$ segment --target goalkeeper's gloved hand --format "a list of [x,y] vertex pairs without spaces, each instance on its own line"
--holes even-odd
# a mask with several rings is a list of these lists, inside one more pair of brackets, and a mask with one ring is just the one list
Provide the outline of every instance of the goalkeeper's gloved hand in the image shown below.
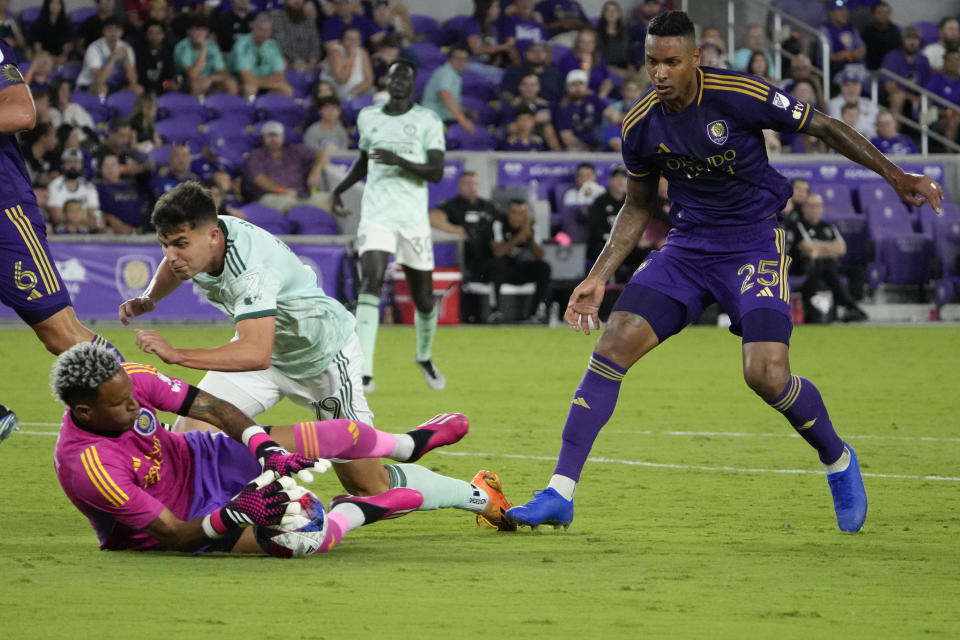
[[323,473],[329,470],[332,465],[328,460],[311,458],[298,453],[290,453],[273,440],[269,436],[260,426],[250,426],[242,434],[243,442],[260,463],[263,471],[274,471],[283,476],[296,475],[302,482],[313,482],[312,472]]
[[224,506],[203,518],[202,525],[205,534],[210,538],[219,538],[229,530],[252,525],[285,528],[289,528],[296,522],[301,510],[300,499],[308,492],[287,476],[282,477],[273,471],[266,471],[256,478]]

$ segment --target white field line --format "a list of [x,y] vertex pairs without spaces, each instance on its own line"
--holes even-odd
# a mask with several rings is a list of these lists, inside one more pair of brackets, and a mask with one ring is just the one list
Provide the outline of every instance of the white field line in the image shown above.
[[[797,469],[776,469],[722,466],[689,465],[594,457],[589,457],[588,462],[603,464],[616,464],[636,467],[733,473],[811,475],[823,475],[823,470]],[[481,452],[464,452],[441,450],[434,450],[434,454],[461,457],[486,457],[544,461],[554,461],[557,457]],[[862,477],[890,479],[960,482],[960,477],[873,473],[865,472]],[[794,434],[742,434],[723,432],[662,432],[668,435],[703,435],[736,437],[753,436],[765,437],[769,436],[800,437]],[[57,436],[57,431],[19,431],[19,435]],[[33,426],[53,426],[52,423],[21,423]],[[947,440],[954,441],[959,439],[915,438],[925,440]],[[651,432],[633,432],[636,433],[652,435]],[[851,439],[857,438],[851,435]]]

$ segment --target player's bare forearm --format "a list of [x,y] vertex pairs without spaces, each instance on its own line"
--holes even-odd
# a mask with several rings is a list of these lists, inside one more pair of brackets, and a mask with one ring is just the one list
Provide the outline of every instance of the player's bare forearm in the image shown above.
[[148,286],[141,297],[148,297],[155,304],[174,291],[178,288],[182,281],[176,276],[169,264],[167,259],[163,258]]
[[164,549],[180,551],[190,551],[195,550],[210,542],[203,530],[201,517],[188,521],[180,521],[169,509],[164,508],[158,517],[145,528],[145,532],[153,538],[159,541]]
[[245,429],[256,424],[255,422],[235,406],[199,389],[198,393],[187,412],[188,417],[206,422],[216,427],[235,440],[242,443],[242,434]]
[[821,140],[827,145],[851,160],[871,169],[892,184],[903,171],[888,159],[860,133],[842,121],[831,117],[815,109],[811,121],[806,132],[811,135]]
[[338,196],[366,177],[368,168],[368,156],[365,151],[361,151],[358,158],[351,167],[347,174],[339,184],[334,189],[333,194]]
[[607,281],[623,261],[636,247],[650,220],[655,201],[659,175],[652,175],[642,181],[631,180],[628,184],[626,199],[615,221],[606,244],[587,277],[597,277],[602,283]]
[[208,349],[176,349],[176,356],[170,359],[169,363],[189,368],[210,371],[239,372],[264,370],[270,367],[269,353],[265,359],[259,350],[252,349],[245,345],[241,345],[239,341]]
[[443,178],[444,166],[444,152],[437,150],[429,150],[427,153],[427,161],[424,163],[414,163],[400,156],[395,156],[396,160],[396,165],[408,172],[419,178],[433,183],[437,183]]

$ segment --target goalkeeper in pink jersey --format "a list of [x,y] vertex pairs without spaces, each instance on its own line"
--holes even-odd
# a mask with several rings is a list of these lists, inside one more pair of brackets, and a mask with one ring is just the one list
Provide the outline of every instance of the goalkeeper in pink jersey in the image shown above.
[[[389,434],[359,422],[344,419],[271,427],[259,427],[237,408],[177,378],[167,376],[150,366],[120,361],[116,354],[100,344],[81,343],[65,351],[56,361],[50,381],[54,394],[67,405],[53,458],[58,479],[68,498],[90,521],[104,550],[188,550],[264,553],[256,528],[284,531],[300,516],[301,505],[308,505],[311,494],[296,484],[291,474],[309,481],[311,471],[325,472],[331,465],[325,458],[351,459],[384,457],[411,462],[436,447],[457,442],[468,431],[468,420],[461,414],[442,414],[405,434]],[[336,546],[347,531],[386,518],[396,517],[419,507],[423,497],[414,489],[396,488],[372,497],[339,496],[325,515],[323,542],[317,551],[327,551]],[[222,432],[169,432],[156,417],[157,409],[199,419],[218,427]]]

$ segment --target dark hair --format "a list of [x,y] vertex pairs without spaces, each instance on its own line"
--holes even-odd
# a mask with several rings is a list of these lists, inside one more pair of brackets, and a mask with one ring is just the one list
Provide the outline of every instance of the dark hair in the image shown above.
[[524,115],[528,115],[532,117],[535,116],[535,111],[531,109],[527,106],[522,106],[517,108],[514,112],[514,121],[519,117]]
[[938,23],[938,30],[943,28],[947,24],[952,21],[957,21],[957,18],[950,16],[944,16]]
[[467,53],[469,57],[470,53],[469,50],[465,46],[459,45],[453,45],[450,49],[447,55],[448,59],[453,59],[452,58],[456,52],[461,51]]
[[191,14],[188,19],[187,24],[187,29],[188,31],[193,28],[201,28],[210,29],[210,25],[206,16],[199,14]]
[[805,178],[800,177],[796,177],[798,178],[794,178],[791,182],[791,185],[794,186],[799,182],[803,182],[808,184],[809,186],[809,180]]
[[147,30],[151,27],[155,26],[160,27],[163,31],[166,36],[166,26],[163,22],[156,20],[150,20],[143,26],[143,33],[145,34]]
[[332,105],[340,108],[341,106],[340,100],[335,96],[328,96],[323,98],[322,98],[317,101],[317,110],[321,109],[325,106]]
[[355,31],[361,35],[362,40],[362,34],[360,34],[360,30],[356,25],[351,24],[343,27],[340,34],[340,39],[342,40],[345,34],[350,31]]
[[203,223],[217,223],[217,212],[211,192],[196,181],[187,181],[178,185],[158,199],[151,216],[151,222],[160,233],[167,233],[185,224],[192,229]]
[[62,207],[63,211],[66,211],[67,207],[72,204],[82,205],[81,201],[79,199],[73,198],[69,198],[71,199],[68,199],[64,202]]
[[402,42],[399,36],[391,33],[384,36],[375,47],[376,52],[386,48],[390,48],[403,49]]
[[583,168],[586,168],[591,170],[595,172],[596,174],[596,169],[594,165],[591,163],[586,162],[582,162],[577,165],[576,170],[577,171],[578,171]]
[[129,120],[121,117],[116,117],[109,122],[108,129],[109,133],[115,132],[125,127],[130,126]]
[[525,200],[520,198],[511,198],[509,201],[508,205],[511,206],[519,205],[520,206],[526,207],[527,204]]
[[673,10],[656,16],[649,22],[647,34],[653,36],[680,37],[684,37],[694,41],[695,37],[695,30],[694,25],[686,13],[678,10]]
[[398,65],[404,66],[410,69],[415,77],[416,77],[418,70],[417,65],[411,61],[403,57],[399,57],[389,65],[388,70]]
[[479,26],[481,33],[485,33],[487,29],[486,24],[489,11],[495,0],[474,0],[474,9],[472,16]]
[[109,27],[113,26],[118,27],[122,29],[123,25],[120,21],[116,16],[111,15],[102,21],[101,26],[101,31],[105,30]]

